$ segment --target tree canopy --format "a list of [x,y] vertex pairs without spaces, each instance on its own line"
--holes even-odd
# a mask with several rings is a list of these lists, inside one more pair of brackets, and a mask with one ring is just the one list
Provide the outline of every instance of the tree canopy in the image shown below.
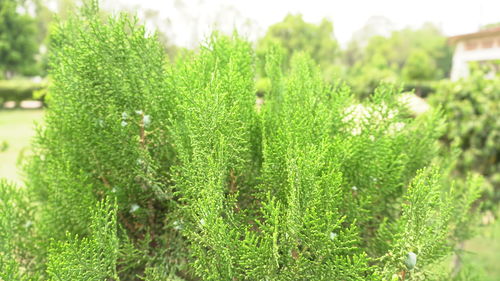
[[36,30],[36,25],[34,20],[30,15],[23,11],[24,8],[18,0],[2,0],[0,3],[0,69],[1,75],[8,78],[16,74],[33,75],[36,71],[35,56],[38,51],[37,35]]
[[[290,14],[285,17],[283,21],[270,26],[265,36],[258,41],[257,48],[257,54],[262,60],[266,51],[273,44],[279,44],[283,48],[285,61],[283,67],[289,67],[289,60],[295,52],[304,52],[309,54],[315,62],[319,64],[321,68],[329,74],[327,70],[334,66],[340,52],[340,48],[338,43],[333,34],[333,23],[327,19],[323,19],[321,23],[315,24],[306,22],[300,14],[294,15]],[[264,71],[262,66],[259,72],[263,75]]]
[[346,51],[344,60],[348,68],[347,75],[354,89],[359,95],[364,96],[372,92],[381,79],[408,83],[413,84],[425,81],[442,79],[449,75],[451,66],[452,48],[446,44],[446,38],[435,25],[428,23],[417,29],[406,28],[401,30],[394,31],[387,37],[378,35],[371,37],[363,47],[360,42],[354,41],[350,42]]
[[402,74],[404,79],[408,81],[419,81],[430,80],[436,77],[436,66],[435,62],[429,54],[423,50],[415,50],[411,52],[402,69]]

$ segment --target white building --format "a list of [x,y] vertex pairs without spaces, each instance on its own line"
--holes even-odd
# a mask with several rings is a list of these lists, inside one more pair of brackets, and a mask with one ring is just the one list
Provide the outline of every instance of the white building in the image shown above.
[[455,36],[449,38],[449,43],[456,46],[453,58],[451,73],[451,80],[457,80],[463,77],[467,77],[469,74],[469,63],[472,62],[486,63],[490,61],[500,60],[500,27],[485,29],[478,32]]

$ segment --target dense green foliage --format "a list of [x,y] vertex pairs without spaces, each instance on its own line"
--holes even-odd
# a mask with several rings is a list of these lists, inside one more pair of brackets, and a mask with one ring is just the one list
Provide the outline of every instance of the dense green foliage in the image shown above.
[[91,213],[91,222],[89,228],[89,236],[81,239],[68,237],[67,241],[57,241],[52,244],[49,253],[47,265],[47,272],[52,280],[105,280],[111,278],[115,280],[119,279],[117,272],[117,262],[119,245],[119,241],[117,236],[116,213],[116,206],[107,201],[102,201],[96,205],[94,209],[89,206],[89,210]]
[[472,170],[484,175],[492,189],[488,197],[496,203],[500,198],[500,122],[498,115],[500,108],[500,77],[497,73],[495,77],[488,77],[489,68],[481,68],[477,65],[472,65],[471,75],[456,82],[443,81],[429,100],[436,106],[442,106],[448,121],[446,128],[445,143],[458,146],[463,152],[458,160],[457,171],[462,177]]
[[10,184],[3,180],[0,180],[0,273],[0,280],[29,280],[29,278],[23,278],[20,270],[21,268],[32,269],[31,258],[29,249],[36,247],[30,239],[31,230],[33,223],[31,219],[33,214],[29,203],[22,189]]
[[35,55],[38,51],[36,28],[34,20],[27,13],[21,14],[18,9],[21,5],[19,0],[2,0],[0,3],[0,78],[9,78],[17,73],[31,75],[36,73]]
[[270,83],[270,91],[261,107],[255,106],[255,57],[250,44],[238,37],[212,36],[199,52],[186,54],[173,65],[167,65],[163,49],[156,37],[125,15],[103,21],[94,6],[87,6],[82,16],[59,24],[52,34],[50,62],[50,104],[34,142],[34,154],[25,165],[27,189],[18,189],[1,181],[0,218],[0,273],[8,280],[371,280],[443,280],[450,272],[435,269],[454,249],[455,245],[470,235],[469,226],[474,217],[471,205],[479,197],[480,178],[473,177],[465,187],[453,185],[448,179],[450,165],[437,157],[443,126],[439,112],[431,112],[412,119],[405,105],[398,102],[396,89],[380,86],[370,99],[358,104],[348,86],[325,84],[318,66],[304,53],[294,54],[290,60],[290,71],[283,72],[284,50],[276,46],[270,47],[266,55],[265,71]]

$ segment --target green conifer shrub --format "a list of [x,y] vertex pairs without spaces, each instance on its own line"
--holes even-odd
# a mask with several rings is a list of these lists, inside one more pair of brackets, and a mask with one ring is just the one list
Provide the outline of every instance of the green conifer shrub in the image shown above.
[[47,265],[47,272],[52,280],[106,280],[110,278],[118,281],[117,268],[117,261],[119,245],[119,241],[117,236],[116,217],[116,207],[107,201],[103,201],[97,204],[95,210],[89,209],[92,213],[91,217],[90,232],[90,236],[81,239],[68,237],[68,241],[57,241],[52,244],[49,253]]
[[33,245],[30,245],[31,228],[34,222],[29,218],[33,215],[31,206],[26,197],[23,190],[9,183],[4,180],[0,180],[0,280],[30,280],[22,275],[21,268],[31,269],[29,252]]
[[395,99],[396,90],[390,87],[380,87],[370,100],[358,104],[347,86],[325,84],[317,67],[307,55],[298,53],[291,58],[291,71],[282,73],[282,51],[277,47],[270,48],[266,57],[266,71],[272,86],[261,108],[256,106],[255,87],[255,58],[250,44],[236,35],[229,37],[214,34],[196,53],[187,53],[173,64],[169,64],[156,37],[128,17],[99,18],[94,4],[86,8],[83,16],[58,25],[51,38],[49,106],[33,144],[34,154],[25,165],[27,189],[18,189],[1,182],[0,243],[0,259],[7,262],[0,270],[7,280],[217,280],[442,280],[449,273],[436,269],[457,243],[468,237],[474,217],[472,208],[482,181],[474,176],[464,189],[449,182],[449,162],[437,157],[442,127],[440,112],[432,112],[413,119],[404,105]]

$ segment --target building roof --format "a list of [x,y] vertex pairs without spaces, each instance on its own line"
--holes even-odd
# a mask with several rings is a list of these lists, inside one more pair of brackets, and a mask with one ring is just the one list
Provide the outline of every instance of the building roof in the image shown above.
[[477,32],[459,35],[453,36],[448,38],[448,42],[451,44],[456,44],[458,41],[468,39],[486,37],[498,35],[500,35],[500,27],[496,27],[492,28],[481,30]]

